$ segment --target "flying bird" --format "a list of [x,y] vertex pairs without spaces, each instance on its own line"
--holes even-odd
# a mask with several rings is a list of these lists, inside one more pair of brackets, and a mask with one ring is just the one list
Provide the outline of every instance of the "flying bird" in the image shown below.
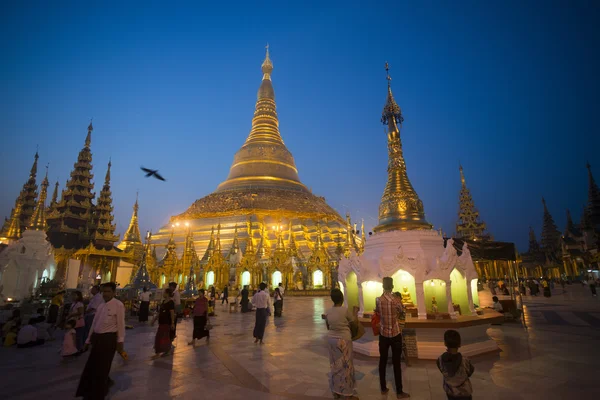
[[166,181],[166,179],[161,176],[158,172],[158,170],[152,170],[147,168],[141,167],[140,167],[142,171],[143,171],[146,173],[145,177],[150,177],[152,176],[159,180],[164,181]]

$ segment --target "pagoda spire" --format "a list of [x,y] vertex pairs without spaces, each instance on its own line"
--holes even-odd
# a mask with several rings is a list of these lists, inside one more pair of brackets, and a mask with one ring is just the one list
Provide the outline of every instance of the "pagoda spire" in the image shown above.
[[292,223],[291,219],[288,225],[288,238],[289,236],[287,249],[289,257],[298,257],[298,250],[295,239],[292,227]]
[[250,219],[248,219],[247,224],[247,241],[245,251],[246,254],[252,254],[255,252],[253,240],[252,235],[252,225]]
[[113,223],[114,218],[113,214],[112,193],[110,187],[111,174],[110,173],[112,164],[110,160],[109,160],[104,184],[99,197],[97,206],[95,208],[96,217],[94,223],[95,232],[93,236],[94,243],[107,249],[112,248],[115,242],[119,240],[119,237],[115,235],[116,226]]
[[565,231],[565,233],[574,233],[576,230],[575,225],[573,222],[570,211],[569,209],[566,209],[566,213],[567,221]]
[[274,67],[267,47],[265,59],[261,67],[263,75],[262,81],[258,91],[256,105],[250,133],[242,147],[236,154],[227,179],[219,185],[217,192],[234,189],[245,188],[259,189],[264,188],[275,188],[292,190],[308,193],[308,189],[301,183],[293,156],[284,144],[279,129],[279,123],[276,110],[275,95],[271,75]]
[[20,194],[18,196],[22,198],[21,203],[21,209],[18,216],[20,229],[20,235],[22,234],[23,230],[29,227],[37,203],[36,198],[38,197],[36,180],[39,156],[37,151],[36,151],[28,179],[23,186]]
[[57,204],[58,198],[59,181],[57,180],[55,184],[50,205],[51,208],[55,206]]
[[386,69],[388,85],[387,97],[382,114],[381,122],[388,127],[388,178],[379,209],[379,224],[374,228],[374,232],[383,232],[397,230],[414,230],[431,229],[431,225],[425,220],[424,207],[408,178],[403,152],[400,134],[400,129],[404,119],[400,108],[393,97],[391,86],[391,78],[389,74],[389,66],[386,62]]
[[31,220],[30,227],[31,229],[41,231],[45,231],[47,228],[47,223],[45,214],[47,193],[47,189],[49,185],[48,176],[48,167],[46,167],[46,174],[44,180],[42,181],[40,194],[38,200],[35,211]]
[[490,236],[486,231],[486,225],[482,220],[480,222],[479,213],[475,205],[469,189],[467,187],[462,165],[459,164],[459,168],[461,183],[461,188],[459,198],[459,207],[458,220],[456,226],[456,234],[458,238],[472,240],[489,240]]
[[207,248],[203,257],[202,260],[205,261],[209,260],[213,255],[215,250],[215,241],[214,228],[214,224],[211,228],[211,232],[209,242]]
[[279,220],[276,232],[277,239],[276,237],[276,251],[285,252],[285,246],[283,236],[282,222],[283,221]]
[[535,235],[534,229],[530,225],[529,230],[529,244],[528,253],[532,254],[540,251],[540,247]]
[[547,253],[556,253],[559,249],[561,234],[556,225],[548,209],[544,197],[542,200],[544,210],[543,221],[543,225],[541,237],[541,248]]
[[586,165],[588,172],[588,192],[587,217],[592,227],[597,228],[600,226],[600,190],[594,179],[592,171],[591,166],[588,161]]
[[22,195],[17,198],[14,209],[12,211],[10,221],[7,227],[6,231],[2,236],[10,240],[16,241],[21,238],[22,233],[20,220],[19,216],[21,215],[23,201],[23,197]]
[[317,221],[316,225],[317,235],[314,246],[314,251],[321,250],[325,248],[325,246],[322,239],[322,233],[320,221]]
[[139,212],[138,193],[136,193],[136,200],[133,206],[133,210],[129,225],[124,235],[123,240],[117,247],[122,250],[129,252],[133,250],[135,260],[140,260],[142,255],[144,245],[142,244],[141,235],[139,227],[138,210]]
[[217,228],[217,233],[215,245],[215,251],[219,252],[220,253],[222,249],[221,248],[221,238],[220,240],[221,225],[222,224],[218,223]]
[[229,251],[229,256],[231,256],[240,252],[240,249],[238,235],[238,228],[236,223],[234,231],[234,235],[232,245]]
[[584,204],[582,211],[580,222],[580,226],[582,231],[589,231],[593,229],[588,213],[588,209]]
[[90,122],[84,146],[80,151],[76,162],[64,189],[60,200],[46,217],[49,226],[48,233],[49,240],[55,248],[63,247],[70,249],[86,247],[93,238],[94,223],[93,219],[94,207],[92,202],[95,196],[92,191],[94,187],[92,169],[92,154],[90,149],[91,141],[92,124]]

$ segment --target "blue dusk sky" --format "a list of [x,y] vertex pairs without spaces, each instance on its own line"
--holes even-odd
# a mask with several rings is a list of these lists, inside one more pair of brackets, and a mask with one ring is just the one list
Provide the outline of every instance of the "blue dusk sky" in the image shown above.
[[[101,189],[108,161],[112,157],[112,188],[118,234],[126,230],[137,191],[140,197],[140,229],[156,230],[199,198],[211,193],[226,178],[234,155],[249,134],[266,42],[270,44],[275,89],[282,136],[296,160],[302,181],[342,214],[349,210],[355,220],[365,219],[367,230],[377,224],[378,205],[385,185],[387,158],[386,137],[380,118],[386,95],[385,62],[390,62],[393,91],[406,119],[401,133],[409,177],[424,203],[427,220],[450,235],[455,232],[460,184],[458,166],[461,162],[477,207],[496,240],[516,242],[519,251],[526,251],[529,225],[541,234],[543,195],[560,230],[565,227],[567,207],[577,222],[587,198],[587,160],[600,181],[598,118],[600,83],[600,3],[595,1],[528,1],[252,2],[160,2],[4,1],[0,6],[0,38],[2,58],[0,65],[0,154],[1,170],[0,215],[8,215],[27,176],[38,145],[41,175],[48,162],[51,185],[58,179],[62,190],[84,141],[90,117],[94,123],[92,146],[96,193]],[[156,168],[169,180],[165,183],[144,178],[139,165]]]

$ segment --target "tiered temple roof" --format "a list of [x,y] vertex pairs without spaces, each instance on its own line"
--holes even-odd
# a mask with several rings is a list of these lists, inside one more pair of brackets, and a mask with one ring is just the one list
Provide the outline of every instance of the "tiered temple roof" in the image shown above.
[[458,238],[470,240],[491,240],[490,236],[486,231],[486,224],[480,220],[478,211],[475,205],[471,194],[466,184],[462,165],[459,166],[461,184],[461,188],[459,200],[459,208],[458,221],[456,225],[456,235]]
[[47,189],[49,185],[48,176],[48,170],[46,167],[46,174],[44,179],[41,185],[41,189],[34,213],[31,219],[30,225],[30,229],[42,231],[46,231],[47,227],[46,214],[46,209]]
[[144,247],[141,240],[141,236],[139,227],[138,214],[139,207],[137,194],[136,196],[136,200],[134,205],[132,214],[128,228],[123,238],[123,241],[116,247],[127,252],[133,252],[134,256],[134,260],[136,263],[140,261],[144,252]]
[[113,224],[114,218],[113,214],[112,195],[110,184],[111,175],[110,174],[112,163],[109,161],[104,184],[97,202],[97,204],[94,208],[94,220],[93,227],[94,231],[92,239],[96,247],[108,249],[112,248],[115,242],[119,240],[119,236],[115,235],[116,226]]
[[74,249],[86,247],[90,242],[93,229],[93,200],[95,195],[92,191],[94,187],[92,180],[92,154],[90,149],[93,126],[90,121],[84,146],[79,153],[78,157],[65,188],[62,192],[61,199],[47,216],[49,226],[48,237],[53,246],[57,248]]

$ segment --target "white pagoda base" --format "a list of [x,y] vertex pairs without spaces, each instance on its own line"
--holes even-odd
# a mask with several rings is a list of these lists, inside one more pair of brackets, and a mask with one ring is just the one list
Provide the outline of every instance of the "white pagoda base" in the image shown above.
[[[451,238],[444,247],[444,238],[436,230],[413,230],[376,233],[367,242],[363,253],[359,255],[353,252],[348,259],[341,259],[338,274],[339,283],[343,289],[346,306],[359,306],[359,316],[370,317],[375,307],[375,299],[382,294],[382,277],[392,277],[394,281],[394,290],[403,293],[412,304],[405,308],[413,316],[407,318],[406,329],[415,329],[417,358],[435,359],[446,350],[443,344],[443,332],[448,329],[457,329],[463,338],[464,350],[471,355],[499,350],[497,344],[487,336],[486,330],[492,322],[498,322],[501,315],[497,313],[478,315],[474,306],[478,304],[477,283],[478,277],[466,242],[459,257]],[[377,337],[373,337],[371,330],[367,328],[367,335],[354,343],[355,352],[378,357]],[[369,320],[364,318],[363,324],[367,325]]]
[[53,249],[51,245],[46,239],[46,233],[43,231],[31,230],[24,230],[22,238],[8,246],[0,255],[0,284],[2,296],[6,299],[22,300],[32,295],[42,280],[42,278],[53,279],[56,270]]

